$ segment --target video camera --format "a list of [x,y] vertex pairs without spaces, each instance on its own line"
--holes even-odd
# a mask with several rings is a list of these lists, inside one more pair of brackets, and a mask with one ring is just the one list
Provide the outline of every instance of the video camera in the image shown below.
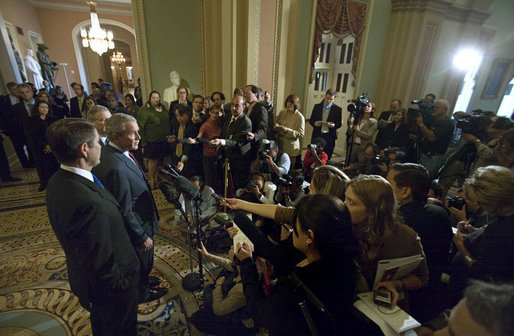
[[357,98],[352,100],[347,101],[351,103],[347,106],[347,109],[350,113],[351,117],[355,118],[354,119],[354,124],[358,124],[364,113],[364,108],[369,101],[370,101],[366,93],[363,93],[362,95]]
[[482,115],[468,115],[460,118],[456,118],[457,122],[455,127],[462,130],[461,134],[471,134],[480,139],[486,139],[487,137],[486,128],[491,122],[489,117]]
[[307,147],[309,150],[313,150],[317,149],[317,144],[308,144]]
[[278,177],[276,180],[276,184],[280,186],[287,187],[291,186],[292,185],[293,177],[289,175],[285,175],[282,177]]
[[453,207],[457,209],[461,210],[466,203],[465,199],[461,197],[457,196],[447,196],[448,202],[447,204],[448,208]]
[[433,100],[422,99],[420,100],[413,100],[412,99],[411,104],[418,105],[418,108],[409,108],[407,114],[407,119],[409,120],[413,120],[417,118],[420,114],[424,117],[423,118],[424,123],[429,124],[432,118],[432,112],[435,106]]

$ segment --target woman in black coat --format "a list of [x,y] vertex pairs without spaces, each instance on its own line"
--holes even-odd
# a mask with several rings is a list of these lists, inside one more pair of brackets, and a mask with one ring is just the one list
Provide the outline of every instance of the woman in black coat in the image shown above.
[[404,112],[400,110],[395,113],[394,117],[394,121],[388,125],[384,131],[384,135],[381,139],[381,141],[377,141],[376,144],[380,149],[383,149],[391,147],[397,147],[403,150],[410,146],[409,132],[407,126],[405,117]]
[[[261,327],[269,329],[271,335],[310,335],[311,331],[298,305],[299,300],[304,300],[313,319],[315,327],[319,335],[358,335],[360,324],[356,322],[352,312],[356,293],[357,271],[353,258],[357,256],[358,244],[352,232],[350,216],[342,201],[334,196],[316,194],[303,197],[295,208],[296,223],[292,231],[294,247],[304,255],[304,259],[295,266],[291,276],[279,278],[270,296],[266,297],[263,292],[251,251],[246,243],[238,243],[237,256],[241,261],[243,287],[249,310],[253,313],[254,320]],[[302,289],[297,289],[298,279],[321,301],[329,313],[323,313],[315,306]]]
[[27,135],[29,147],[32,151],[34,156],[36,169],[40,180],[40,186],[37,191],[43,191],[46,187],[49,179],[58,169],[58,164],[48,145],[46,137],[46,130],[49,125],[57,119],[51,115],[51,110],[49,104],[42,100],[38,100],[35,105],[33,111],[33,115],[30,119],[27,125]]

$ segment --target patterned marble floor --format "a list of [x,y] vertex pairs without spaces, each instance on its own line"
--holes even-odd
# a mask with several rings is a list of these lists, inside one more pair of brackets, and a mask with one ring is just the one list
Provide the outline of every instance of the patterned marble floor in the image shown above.
[[[0,184],[0,335],[47,335],[51,336],[92,335],[88,313],[80,306],[76,297],[71,293],[67,279],[64,254],[48,222],[45,203],[45,192],[37,192],[38,184],[37,176],[34,169],[15,170],[12,175],[23,178],[23,182]],[[162,280],[161,286],[168,287],[168,294],[160,300],[139,305],[138,326],[139,335],[203,335],[187,323],[186,317],[196,311],[201,301],[201,292],[190,293],[184,290],[181,285],[182,278],[189,273],[189,259],[186,247],[180,234],[172,229],[173,209],[157,189],[154,194],[161,219],[159,231],[155,239],[155,260],[152,275],[158,277]],[[204,268],[206,284],[212,283],[213,277],[211,273],[212,265],[206,264]],[[193,264],[198,265],[195,258]]]

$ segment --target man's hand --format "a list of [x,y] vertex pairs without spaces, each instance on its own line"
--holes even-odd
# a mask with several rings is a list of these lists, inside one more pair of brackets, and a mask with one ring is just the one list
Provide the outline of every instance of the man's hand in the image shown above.
[[354,125],[353,127],[353,131],[356,132],[360,131],[360,126],[358,125]]
[[259,186],[254,186],[249,190],[253,193],[259,198],[261,195],[261,193],[258,187]]
[[189,137],[188,140],[188,144],[197,144],[198,142],[197,143],[196,139]]
[[217,280],[216,278],[216,282],[215,286],[217,286],[215,287],[222,286],[223,282],[224,282],[225,278],[226,277],[223,276],[219,277]]
[[47,144],[43,150],[44,153],[47,154],[51,153],[52,152],[50,146],[48,145]]
[[246,136],[246,139],[249,141],[253,140],[255,137],[254,133],[250,132],[248,132]]
[[170,143],[175,143],[176,139],[176,135],[168,135],[170,136],[166,136],[167,142]]
[[466,205],[464,205],[461,210],[454,207],[450,207],[448,208],[451,214],[458,222],[467,220],[466,213]]
[[274,163],[272,157],[270,155],[266,155],[264,159],[264,162],[268,164],[271,168],[272,167]]
[[214,146],[218,146],[221,145],[222,142],[221,139],[214,139],[210,141],[210,144]]
[[149,236],[146,241],[141,245],[140,249],[143,251],[149,251],[153,246],[153,241]]
[[331,128],[335,127],[335,123],[333,122],[329,122],[328,124],[329,128]]
[[177,171],[180,172],[182,171],[184,167],[184,163],[181,161],[177,163]]
[[322,125],[322,121],[317,121],[314,123],[315,127],[321,127]]

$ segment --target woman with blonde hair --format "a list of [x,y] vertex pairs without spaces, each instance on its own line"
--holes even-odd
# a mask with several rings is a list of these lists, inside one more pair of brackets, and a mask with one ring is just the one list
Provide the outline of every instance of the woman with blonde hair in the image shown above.
[[500,166],[479,167],[470,178],[466,179],[463,185],[463,190],[467,200],[478,202],[479,206],[491,215],[495,215],[497,219],[478,229],[465,222],[459,222],[457,234],[453,238],[458,251],[451,262],[450,293],[455,294],[452,303],[458,301],[467,282],[471,279],[503,281],[510,283],[514,282],[514,268],[511,263],[514,258],[514,250],[511,245],[514,240],[514,189],[514,171]]
[[[397,216],[397,204],[393,188],[383,177],[376,175],[362,175],[350,181],[346,194],[345,204],[350,213],[354,233],[361,246],[361,254],[358,260],[365,283],[361,283],[360,291],[367,291],[384,287],[392,292],[392,308],[397,304],[400,290],[416,290],[426,285],[428,278],[428,270],[424,252],[419,237],[416,232],[402,222]],[[402,279],[380,282],[373,287],[379,260],[407,257],[414,255],[422,255],[424,259],[416,269]]]
[[290,94],[286,99],[284,105],[285,109],[280,112],[276,120],[275,129],[277,132],[277,137],[280,150],[288,154],[291,159],[295,158],[294,168],[297,169],[302,168],[301,150],[301,141],[303,140],[305,128],[305,121],[304,117],[299,110],[300,106],[300,100],[298,96],[294,94]]

